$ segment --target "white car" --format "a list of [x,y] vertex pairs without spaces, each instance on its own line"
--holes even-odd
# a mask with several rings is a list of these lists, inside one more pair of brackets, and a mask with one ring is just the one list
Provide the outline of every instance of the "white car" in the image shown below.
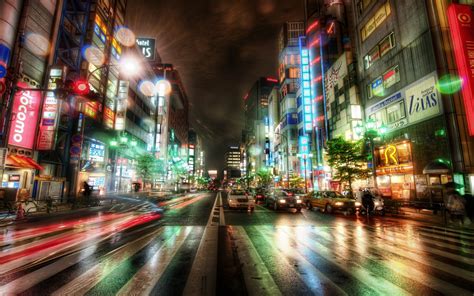
[[229,193],[228,198],[229,209],[246,209],[253,212],[255,207],[255,200],[252,195],[249,194],[245,191],[241,190],[233,190]]

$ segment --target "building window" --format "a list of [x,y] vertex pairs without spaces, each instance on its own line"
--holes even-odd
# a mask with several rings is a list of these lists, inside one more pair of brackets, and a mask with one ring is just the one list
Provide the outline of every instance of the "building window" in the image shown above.
[[387,108],[386,110],[387,114],[387,121],[389,124],[397,122],[402,119],[406,117],[405,110],[405,105],[403,101],[388,107]]
[[369,52],[364,58],[364,63],[365,69],[369,69],[373,64],[383,56],[389,52],[395,46],[395,42],[394,33],[392,32],[384,38],[372,49]]
[[386,72],[383,75],[383,86],[386,90],[387,89],[399,82],[400,80],[399,66],[398,65],[391,68]]
[[371,16],[367,22],[363,27],[360,32],[362,41],[364,41],[383,23],[391,13],[391,10],[389,1],[386,2],[386,3],[375,12],[373,16]]
[[391,87],[400,81],[400,75],[399,66],[397,65],[392,67],[388,70],[381,76],[380,76],[367,85],[368,100],[375,96],[382,96],[386,95],[385,90]]

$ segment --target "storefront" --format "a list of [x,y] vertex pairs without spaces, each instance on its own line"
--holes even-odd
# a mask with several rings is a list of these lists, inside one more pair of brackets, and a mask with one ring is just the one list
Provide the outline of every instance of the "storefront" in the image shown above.
[[37,200],[44,200],[48,198],[51,198],[55,200],[62,200],[64,197],[64,191],[66,182],[65,178],[58,177],[54,177],[49,175],[39,175],[34,177],[34,181],[33,198]]
[[393,199],[402,199],[407,200],[415,196],[415,188],[414,171],[412,155],[412,150],[410,141],[403,141],[391,144],[376,148],[376,157],[377,161],[376,176],[377,185],[379,189],[384,197],[389,197]]
[[9,188],[17,192],[22,191],[29,196],[32,189],[33,180],[35,176],[35,171],[44,169],[37,164],[34,160],[24,155],[11,154],[6,157],[5,169],[3,170],[1,188]]

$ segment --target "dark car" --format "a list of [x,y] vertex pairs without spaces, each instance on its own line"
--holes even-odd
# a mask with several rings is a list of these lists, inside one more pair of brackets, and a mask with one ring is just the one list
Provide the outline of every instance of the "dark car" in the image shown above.
[[303,205],[303,200],[294,192],[286,190],[279,189],[275,189],[268,194],[266,200],[266,206],[275,210],[284,209],[291,209],[293,208],[300,212]]
[[268,194],[266,190],[262,188],[257,188],[252,191],[252,194],[256,202],[262,201],[266,201],[265,200]]

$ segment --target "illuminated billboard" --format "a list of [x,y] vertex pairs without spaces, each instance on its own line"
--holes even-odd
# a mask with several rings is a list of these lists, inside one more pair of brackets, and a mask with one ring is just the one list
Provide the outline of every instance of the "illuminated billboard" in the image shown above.
[[[15,114],[11,123],[8,144],[18,147],[29,149],[33,149],[35,137],[36,127],[41,98],[41,93],[37,91],[29,91],[18,90],[15,94],[13,102],[12,113]],[[27,89],[31,87],[23,82],[19,82],[17,87]]]
[[303,126],[305,132],[312,132],[312,123],[313,119],[312,112],[312,103],[311,80],[309,51],[303,44],[303,39],[306,37],[299,37],[299,44],[301,59],[301,91],[303,111]]
[[462,92],[468,127],[469,134],[474,137],[474,65],[474,21],[471,6],[452,3],[448,7],[448,17],[453,45],[453,50],[455,57],[456,63],[461,80],[463,81]]

